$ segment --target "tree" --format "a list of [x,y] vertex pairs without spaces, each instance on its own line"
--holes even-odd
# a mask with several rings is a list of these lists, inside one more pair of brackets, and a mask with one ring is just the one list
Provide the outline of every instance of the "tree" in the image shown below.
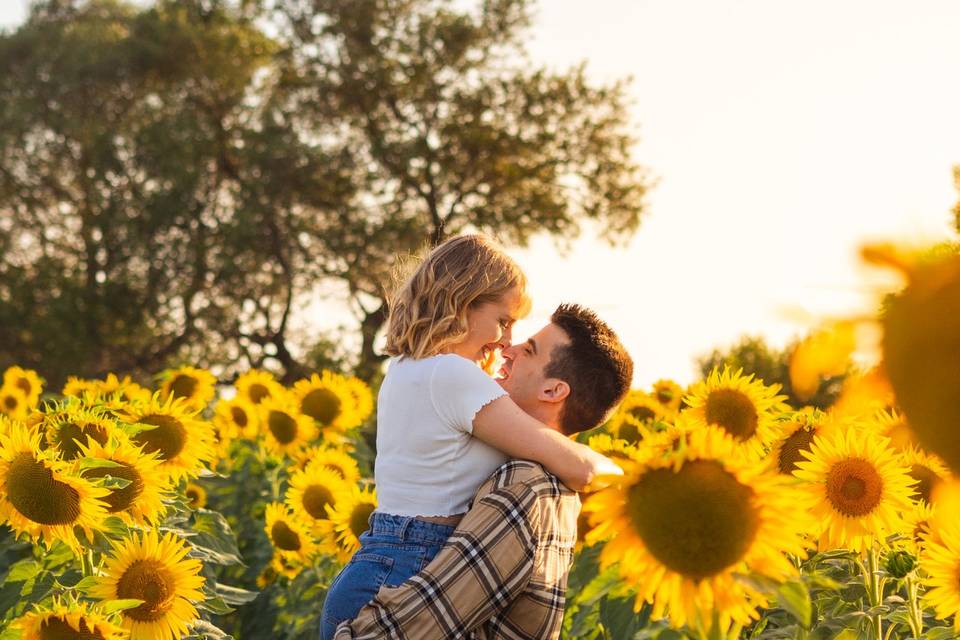
[[815,394],[807,400],[800,400],[793,392],[789,373],[790,358],[797,345],[797,341],[787,345],[783,350],[777,350],[770,347],[762,337],[743,336],[737,343],[724,350],[716,349],[710,354],[698,359],[698,366],[703,377],[708,376],[713,369],[725,366],[742,369],[745,375],[753,375],[768,385],[777,384],[781,386],[781,393],[787,396],[787,403],[796,408],[808,405],[826,410],[839,396],[845,375],[832,377],[823,381]]

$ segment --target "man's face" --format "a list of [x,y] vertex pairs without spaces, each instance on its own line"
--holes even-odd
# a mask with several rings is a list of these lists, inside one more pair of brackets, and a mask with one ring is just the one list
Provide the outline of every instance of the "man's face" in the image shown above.
[[553,349],[569,344],[569,339],[558,325],[551,323],[544,327],[525,342],[512,345],[501,352],[505,361],[501,369],[499,382],[518,406],[529,413],[533,413],[539,402],[541,391],[546,387],[547,379],[544,371],[550,360]]

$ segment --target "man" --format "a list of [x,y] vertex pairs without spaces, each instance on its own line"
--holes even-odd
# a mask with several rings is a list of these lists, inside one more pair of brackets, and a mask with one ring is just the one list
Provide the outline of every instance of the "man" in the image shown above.
[[[441,551],[421,572],[398,587],[382,587],[375,599],[360,610],[356,618],[339,626],[335,638],[388,638],[426,640],[434,638],[529,639],[559,638],[565,602],[566,583],[576,541],[580,498],[537,464],[516,459],[501,466],[478,491],[469,510]],[[633,363],[614,332],[592,312],[577,305],[560,305],[551,317],[551,322],[524,343],[505,348],[500,383],[522,409],[563,434],[571,435],[601,424],[629,390]]]

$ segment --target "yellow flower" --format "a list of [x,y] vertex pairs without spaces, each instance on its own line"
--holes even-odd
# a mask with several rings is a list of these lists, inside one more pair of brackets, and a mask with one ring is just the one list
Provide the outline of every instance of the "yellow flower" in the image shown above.
[[285,397],[264,399],[259,406],[259,424],[264,437],[264,442],[267,449],[278,456],[288,456],[293,457],[315,437],[316,431],[313,420],[299,411],[296,404]]
[[272,374],[262,370],[252,369],[237,378],[235,384],[238,396],[244,398],[253,404],[258,404],[265,399],[284,395],[285,389],[277,382]]
[[188,501],[189,506],[194,509],[200,509],[205,507],[207,503],[207,491],[199,484],[191,482],[187,484],[186,488],[184,490],[184,494]]
[[916,483],[913,488],[915,492],[914,498],[927,504],[933,503],[937,487],[951,479],[952,475],[940,458],[932,454],[927,453],[915,447],[909,449],[903,453],[903,463],[909,471],[909,475]]
[[109,373],[104,381],[94,380],[90,381],[90,390],[97,399],[105,399],[114,398],[121,402],[148,402],[152,394],[150,390],[132,381],[129,375],[120,379],[114,373]]
[[805,412],[794,413],[791,419],[778,425],[780,435],[772,450],[770,457],[774,460],[780,473],[791,474],[797,467],[797,463],[806,460],[803,455],[803,451],[809,451],[814,437],[823,432],[828,426],[825,415],[820,412]]
[[881,369],[876,367],[863,374],[850,374],[843,382],[840,395],[830,409],[831,415],[838,417],[863,417],[873,415],[878,411],[891,409],[894,403],[893,392],[889,382]]
[[366,421],[373,411],[374,403],[373,394],[368,384],[359,378],[352,376],[346,379],[346,385],[354,400],[354,417],[356,424],[345,424],[345,428],[349,429],[359,425]]
[[333,531],[328,510],[334,507],[348,490],[348,486],[336,471],[316,464],[309,464],[305,469],[297,471],[291,476],[286,496],[286,505],[304,522],[309,524],[314,534],[321,538],[326,537]]
[[687,418],[700,426],[713,425],[722,428],[737,440],[746,445],[758,456],[777,434],[775,422],[778,416],[788,409],[783,403],[783,396],[776,395],[780,385],[767,386],[759,380],[754,380],[752,375],[746,376],[741,375],[741,370],[734,371],[726,366],[722,372],[716,369],[705,380],[692,385],[684,401],[690,407],[683,411]]
[[341,550],[340,557],[344,561],[360,547],[359,536],[368,529],[368,521],[376,506],[376,493],[371,487],[362,489],[353,484],[338,502],[335,508],[329,510],[337,542]]
[[43,390],[44,380],[38,375],[36,371],[22,368],[18,366],[12,366],[5,370],[3,376],[3,387],[17,387],[23,394],[27,401],[28,406],[33,407],[37,406]]
[[275,502],[267,505],[265,513],[265,531],[277,554],[299,561],[303,561],[314,553],[316,546],[309,530],[310,528],[298,515],[292,512],[282,503]]
[[94,380],[81,378],[76,376],[68,376],[67,381],[60,393],[65,396],[81,398],[85,393],[97,394],[96,381]]
[[292,468],[291,472],[311,466],[326,467],[336,472],[341,478],[349,483],[355,482],[360,479],[360,473],[357,461],[345,451],[325,445],[315,445],[298,452],[295,457],[295,464]]
[[222,439],[233,439],[239,437],[255,439],[258,433],[258,408],[243,396],[238,395],[230,400],[220,401],[215,405],[213,422]]
[[893,408],[885,410],[879,410],[866,419],[862,419],[863,424],[883,436],[889,438],[891,446],[897,450],[904,451],[917,447],[917,442],[912,430],[904,415]]
[[661,379],[654,383],[651,394],[651,396],[665,408],[670,414],[679,411],[684,393],[683,388],[673,380]]
[[184,399],[186,403],[201,410],[213,399],[215,393],[216,378],[209,371],[188,366],[183,366],[175,369],[168,369],[161,373],[162,384],[160,388],[161,398],[171,397]]
[[797,573],[787,554],[805,556],[801,532],[808,524],[804,514],[795,512],[796,483],[746,454],[730,435],[715,427],[703,427],[688,433],[676,449],[645,461],[626,474],[621,486],[605,489],[588,499],[584,507],[594,528],[586,536],[587,543],[610,538],[600,555],[603,568],[618,562],[621,577],[637,591],[636,609],[645,601],[653,603],[653,617],[668,615],[673,625],[710,629],[715,615],[722,630],[757,618],[756,608],[767,603],[762,594],[736,576],[752,572],[777,581]]
[[798,508],[811,513],[818,524],[821,549],[846,548],[861,551],[868,549],[875,540],[882,541],[885,536],[904,531],[906,526],[902,515],[911,511],[912,480],[887,439],[862,429],[849,428],[832,430],[814,438],[809,451],[803,453],[807,460],[798,463],[793,475],[807,482],[804,487],[806,496]]
[[65,601],[55,598],[51,605],[38,607],[14,621],[11,626],[22,631],[21,640],[126,640],[128,635],[122,628],[115,625],[95,607],[83,601]]
[[815,394],[824,378],[840,375],[846,371],[850,364],[850,359],[856,345],[855,336],[855,323],[848,321],[839,321],[815,332],[800,342],[791,357],[789,370],[791,383],[794,393],[800,400],[807,400]]
[[156,530],[151,529],[143,533],[136,533],[116,544],[96,584],[89,592],[91,597],[102,600],[139,599],[145,601],[139,606],[121,611],[122,626],[130,631],[132,640],[167,640],[180,638],[188,633],[189,626],[197,620],[198,614],[193,603],[205,599],[201,589],[205,580],[201,574],[202,564],[199,560],[185,557],[190,549],[170,532],[160,537]]
[[323,434],[333,431],[343,431],[358,425],[356,399],[344,376],[325,370],[320,375],[314,374],[308,379],[300,380],[294,385],[292,392],[300,411],[313,419]]
[[112,436],[126,439],[125,435],[119,432],[115,422],[98,411],[79,408],[75,405],[69,405],[62,410],[57,412],[44,421],[46,442],[50,450],[55,452],[63,460],[73,460],[82,454],[81,447],[92,441],[102,445]]
[[174,480],[195,476],[201,472],[204,464],[211,462],[214,456],[213,443],[214,437],[212,425],[207,421],[196,418],[199,410],[188,405],[184,399],[167,396],[164,401],[157,392],[148,404],[130,404],[122,419],[140,429],[130,438],[148,453],[156,453],[161,461],[161,469]]
[[99,529],[106,515],[107,504],[103,501],[109,491],[71,473],[67,463],[54,460],[51,455],[39,451],[40,433],[31,432],[25,425],[13,423],[8,433],[0,436],[0,523],[7,522],[17,535],[25,533],[35,540],[42,540],[48,547],[59,539],[76,551],[81,547],[73,528],[78,527],[91,539],[93,531]]
[[[108,476],[125,480],[129,482],[125,487],[112,489],[103,499],[107,504],[108,513],[117,515],[129,525],[153,526],[163,518],[167,509],[163,499],[170,497],[170,484],[168,476],[161,468],[161,462],[154,453],[149,454],[124,439],[111,438],[104,444],[91,440],[82,449],[82,457],[78,462],[81,476],[90,481]],[[90,461],[103,461],[107,463],[94,464]]]
[[0,413],[14,419],[23,420],[30,414],[31,406],[27,398],[19,388],[13,386],[5,385],[0,388]]
[[921,551],[920,562],[927,576],[924,582],[927,588],[924,598],[928,604],[934,608],[939,619],[947,619],[954,615],[954,627],[960,633],[960,522],[955,518],[941,522],[935,539],[929,539]]

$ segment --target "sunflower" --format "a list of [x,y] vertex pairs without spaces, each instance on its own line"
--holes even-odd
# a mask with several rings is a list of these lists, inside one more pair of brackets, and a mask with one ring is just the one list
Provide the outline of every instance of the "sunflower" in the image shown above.
[[905,451],[918,446],[916,439],[904,415],[895,409],[878,410],[867,419],[863,421],[864,425],[869,427],[881,435],[888,438],[891,444],[896,450]]
[[779,472],[790,475],[797,467],[797,463],[805,460],[801,452],[809,451],[814,438],[828,428],[825,415],[817,410],[808,412],[797,412],[788,420],[778,424],[780,435],[772,449],[770,457],[774,460]]
[[623,466],[624,463],[631,464],[636,461],[639,452],[637,445],[626,440],[612,437],[608,434],[600,433],[589,438],[587,445],[592,449],[614,460],[619,466]]
[[238,377],[235,383],[238,397],[243,397],[253,404],[258,404],[268,398],[274,398],[285,395],[286,390],[275,379],[273,374],[262,370],[252,369]]
[[205,507],[207,502],[207,492],[200,484],[189,482],[184,490],[184,494],[188,501],[189,506],[194,509],[200,509]]
[[126,438],[118,429],[116,423],[100,411],[68,406],[63,410],[57,411],[44,421],[46,442],[50,450],[55,452],[63,460],[74,460],[82,454],[81,447],[91,441],[104,445],[111,436]]
[[252,439],[256,438],[258,431],[258,408],[243,396],[238,395],[229,400],[220,401],[215,405],[213,422],[222,438],[233,438],[242,437]]
[[183,399],[169,396],[163,401],[157,392],[148,403],[130,405],[122,419],[140,429],[131,439],[148,453],[157,453],[162,463],[161,468],[173,480],[197,475],[201,472],[203,464],[211,461],[214,456],[213,444],[214,437],[212,425],[207,421],[197,418],[198,409],[190,407]]
[[374,405],[374,400],[372,392],[369,385],[358,377],[353,376],[346,378],[346,386],[353,398],[354,403],[354,417],[357,424],[345,425],[348,429],[361,424],[370,416],[373,411]]
[[784,397],[776,395],[780,385],[767,386],[762,381],[753,379],[753,375],[743,376],[740,369],[735,371],[725,366],[722,372],[715,368],[707,379],[693,385],[683,400],[690,408],[683,412],[700,426],[714,425],[722,428],[759,455],[776,435],[775,419],[788,409],[783,403]]
[[322,536],[330,532],[332,527],[327,507],[335,507],[349,486],[336,471],[316,464],[309,464],[305,469],[295,472],[290,479],[285,501],[289,508],[299,516],[302,521],[309,523],[315,535]]
[[31,406],[27,398],[22,391],[16,386],[5,385],[0,388],[0,413],[15,419],[21,420],[26,418],[30,412]]
[[166,370],[159,375],[163,382],[160,387],[161,397],[167,397],[182,398],[190,405],[196,408],[202,409],[212,400],[215,394],[216,377],[207,370],[195,368],[190,366],[183,366],[178,368]]
[[[129,481],[125,487],[112,489],[103,499],[107,504],[108,513],[117,515],[129,525],[152,526],[162,519],[167,509],[164,499],[170,496],[171,487],[167,474],[161,470],[161,462],[155,453],[149,454],[134,446],[125,439],[110,438],[105,445],[91,439],[87,446],[82,447],[82,458],[79,462],[80,474],[84,479],[98,479],[108,476]],[[96,465],[93,461],[107,461]]]
[[280,554],[275,554],[268,566],[273,572],[275,576],[278,575],[283,576],[290,580],[296,578],[302,571],[304,567],[303,563],[291,557]]
[[120,379],[113,373],[109,373],[104,380],[92,380],[88,383],[90,387],[88,393],[95,398],[104,399],[113,398],[122,402],[144,402],[149,401],[151,394],[150,390],[132,381],[129,375]]
[[359,536],[367,530],[369,517],[376,508],[376,497],[375,490],[371,488],[360,488],[356,485],[351,485],[348,491],[344,493],[335,508],[329,509],[330,517],[340,551],[340,559],[346,559],[360,547]]
[[654,383],[650,395],[669,413],[673,413],[679,411],[683,395],[683,388],[674,381],[666,379],[661,379]]
[[270,398],[262,401],[259,406],[259,422],[261,431],[264,435],[266,448],[275,454],[281,456],[294,456],[315,437],[316,429],[313,421],[309,416],[302,414],[293,402],[285,398]]
[[946,619],[954,615],[954,627],[960,633],[960,523],[955,519],[941,522],[935,539],[928,539],[921,552],[921,565],[928,576],[924,582],[927,588],[924,598],[928,604],[934,608],[939,619]]
[[130,631],[132,640],[168,640],[186,635],[189,627],[199,617],[193,602],[205,600],[201,589],[205,580],[201,574],[202,564],[199,560],[186,557],[189,549],[184,542],[171,533],[161,536],[152,529],[140,534],[136,533],[116,544],[96,584],[88,591],[91,597],[102,600],[139,599],[145,601],[139,606],[121,611],[122,626]]
[[909,470],[910,477],[917,482],[914,488],[916,499],[927,504],[932,504],[936,488],[951,478],[951,474],[942,460],[933,454],[929,454],[914,446],[903,453],[902,461]]
[[34,407],[38,404],[43,390],[44,381],[35,371],[22,368],[18,366],[12,366],[4,371],[3,378],[3,387],[14,387],[19,389],[24,395],[29,406]]
[[98,530],[107,514],[104,500],[110,490],[93,485],[90,481],[70,473],[67,463],[55,460],[51,454],[39,451],[40,434],[21,424],[13,423],[8,433],[0,436],[0,522],[8,523],[17,536],[26,532],[33,540],[42,539],[48,547],[59,539],[76,551],[81,547],[73,528],[78,527],[91,539],[93,530]]
[[333,470],[344,480],[348,482],[356,482],[361,478],[358,464],[355,458],[343,450],[325,445],[315,445],[299,451],[294,458],[295,462],[290,472],[303,469],[309,466],[316,466]]
[[301,413],[311,416],[323,434],[333,431],[342,431],[358,425],[356,400],[346,380],[343,376],[324,369],[321,375],[314,374],[308,379],[298,381],[293,387],[292,392]]
[[61,395],[71,397],[79,398],[88,392],[94,395],[98,394],[98,381],[96,380],[82,378],[75,376],[68,376],[67,381],[61,391]]
[[881,410],[889,410],[894,404],[893,392],[887,379],[881,368],[876,367],[863,374],[852,374],[843,381],[840,395],[830,409],[831,414],[835,416],[853,417],[870,416]]
[[51,605],[38,607],[14,621],[11,626],[22,631],[21,640],[125,640],[129,636],[124,629],[115,625],[95,607],[83,601],[66,601],[55,598]]
[[873,541],[907,529],[902,515],[912,510],[911,496],[914,482],[887,439],[856,428],[832,430],[814,438],[809,450],[802,453],[808,460],[799,462],[793,475],[805,481],[804,510],[810,512],[819,524],[820,549],[845,548],[861,551],[868,549]]
[[713,426],[691,431],[677,449],[646,461],[627,473],[621,486],[608,488],[589,498],[585,504],[592,530],[586,536],[587,544],[609,538],[600,555],[602,568],[618,563],[622,578],[637,590],[635,610],[645,601],[653,604],[653,617],[662,617],[666,611],[674,625],[706,629],[712,627],[713,616],[724,630],[734,623],[742,625],[757,617],[756,608],[767,604],[763,594],[736,576],[752,572],[777,581],[797,573],[786,553],[805,557],[801,532],[807,524],[805,515],[795,511],[796,485],[788,478],[772,471],[768,465],[747,455],[730,435]]
[[265,518],[265,531],[277,554],[302,561],[310,556],[316,549],[309,527],[297,514],[292,512],[282,503],[274,502],[266,505]]

